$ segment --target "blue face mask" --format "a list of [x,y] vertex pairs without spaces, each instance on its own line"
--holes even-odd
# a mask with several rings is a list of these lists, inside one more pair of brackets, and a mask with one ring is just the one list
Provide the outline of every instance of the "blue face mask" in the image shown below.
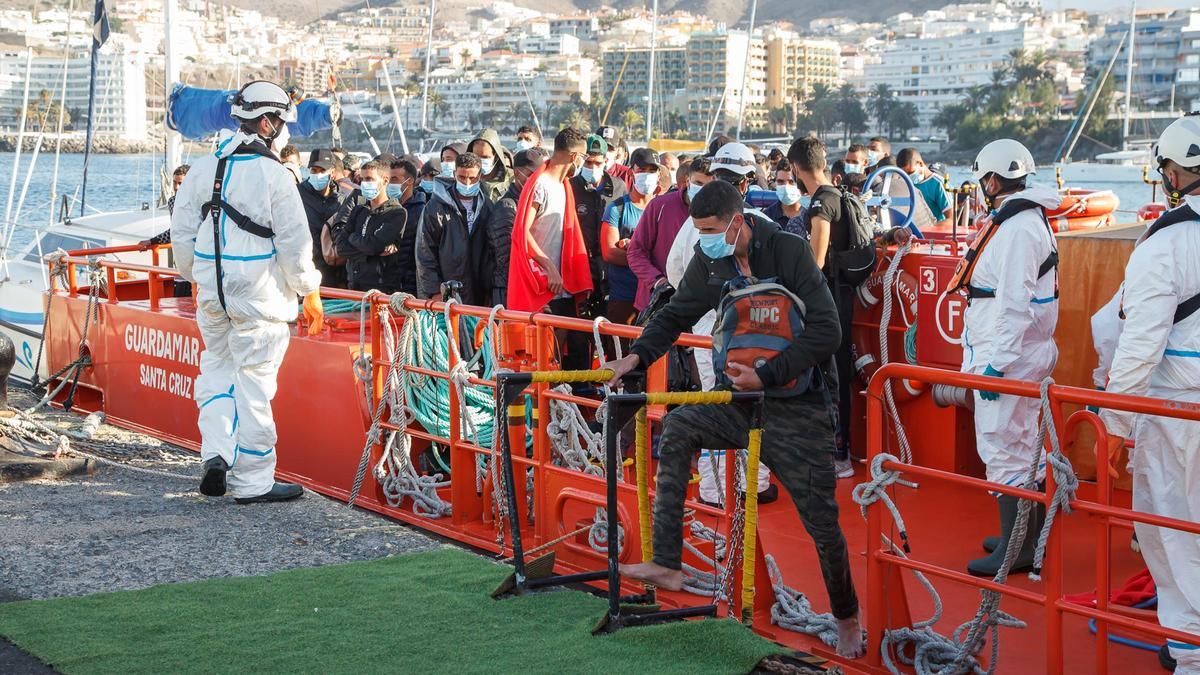
[[456,181],[456,190],[460,196],[471,198],[478,195],[480,186],[478,182],[470,185],[467,185],[459,181]]
[[600,181],[603,174],[602,170],[585,166],[580,169],[580,174],[586,183],[593,185],[597,185]]
[[[725,240],[728,230],[732,225],[732,218],[725,231],[718,233],[703,233],[699,234],[699,245],[701,250],[705,255],[714,260],[731,256],[735,253],[736,237],[734,243],[729,243]],[[738,235],[740,238],[740,229]]]
[[534,147],[534,143],[526,139],[519,139],[516,143],[515,147],[518,152],[526,150]]
[[360,185],[361,194],[368,200],[374,200],[379,194],[379,185],[374,181],[363,181]]
[[308,183],[317,191],[324,191],[330,182],[330,176],[326,173],[318,173],[316,174],[310,174],[307,178]]
[[853,175],[860,174],[863,172],[863,168],[860,164],[846,163],[844,166],[844,173],[847,175]]
[[694,199],[699,192],[703,186],[689,183],[687,190],[687,195],[689,202]]
[[495,160],[491,158],[481,159],[481,175],[489,175],[495,167]]
[[776,193],[779,199],[784,205],[791,206],[800,202],[802,197],[800,190],[796,185],[787,185],[785,184],[776,186]]
[[454,164],[453,162],[442,162],[440,169],[440,176],[444,178],[450,178],[453,176]]
[[867,165],[872,166],[876,165],[880,159],[880,154],[876,151],[868,150],[867,157]]
[[389,184],[386,189],[387,195],[389,199],[399,199],[403,196],[404,189],[402,185]]
[[431,179],[425,179],[420,182],[420,189],[428,194],[432,194],[435,188],[435,181]]
[[910,179],[915,183],[921,183],[924,179],[923,175],[919,172],[914,172],[909,175]]

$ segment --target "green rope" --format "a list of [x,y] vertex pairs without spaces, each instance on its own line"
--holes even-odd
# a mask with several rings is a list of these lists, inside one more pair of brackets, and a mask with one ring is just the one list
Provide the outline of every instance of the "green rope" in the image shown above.
[[910,364],[917,364],[917,323],[915,319],[905,332],[904,337],[904,343],[906,360]]
[[[408,373],[410,404],[418,421],[430,434],[448,438],[450,434],[449,418],[451,406],[458,404],[450,394],[449,380]],[[444,317],[441,313],[419,312],[405,320],[414,321],[415,343],[409,346],[406,365],[449,374],[447,331]],[[472,385],[464,391],[468,406],[461,414],[470,415],[478,430],[478,444],[484,448],[491,449],[494,435],[494,390],[489,387]],[[489,330],[484,333],[478,376],[483,379],[494,379],[496,365],[492,356],[492,336]],[[460,317],[460,334],[473,336],[480,320],[475,317]]]

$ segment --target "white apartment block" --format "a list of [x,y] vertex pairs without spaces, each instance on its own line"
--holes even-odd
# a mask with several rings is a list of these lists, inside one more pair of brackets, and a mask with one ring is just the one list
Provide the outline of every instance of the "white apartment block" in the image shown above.
[[[148,138],[145,60],[129,53],[102,51],[98,57],[94,130],[97,135],[130,142],[145,142]],[[17,130],[26,76],[26,53],[9,51],[0,53],[0,129],[11,133]],[[86,52],[72,56],[68,61],[66,87],[66,110],[75,117],[76,129],[82,129],[88,106],[90,74],[90,55]],[[30,101],[36,100],[41,92],[46,91],[58,102],[62,83],[63,61],[62,56],[34,56],[29,76]]]
[[745,128],[760,126],[765,123],[767,92],[767,46],[761,36],[750,37],[745,31],[731,31],[693,34],[687,45],[688,97],[687,121],[693,129],[706,131],[721,105],[716,129],[721,132],[736,125],[744,90],[745,96]]

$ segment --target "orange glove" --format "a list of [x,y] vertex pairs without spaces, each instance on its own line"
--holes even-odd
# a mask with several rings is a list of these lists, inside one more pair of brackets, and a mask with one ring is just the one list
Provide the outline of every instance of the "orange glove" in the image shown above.
[[302,308],[304,317],[309,324],[308,333],[311,336],[320,333],[323,328],[323,322],[324,314],[323,305],[319,291],[314,291],[304,297]]
[[1118,478],[1120,474],[1115,465],[1119,460],[1126,444],[1126,439],[1120,436],[1110,435],[1108,439],[1107,456],[1108,454],[1108,469],[1109,475],[1113,478]]

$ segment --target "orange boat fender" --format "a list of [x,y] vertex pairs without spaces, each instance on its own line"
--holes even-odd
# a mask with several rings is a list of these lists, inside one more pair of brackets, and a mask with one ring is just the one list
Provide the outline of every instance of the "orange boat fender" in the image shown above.
[[1102,216],[1112,214],[1119,206],[1119,199],[1112,190],[1095,191],[1079,189],[1069,189],[1062,196],[1062,202],[1057,209],[1047,210],[1047,217],[1081,218]]
[[1143,205],[1137,214],[1138,220],[1142,222],[1150,222],[1155,220],[1168,210],[1167,204],[1154,202]]
[[[852,350],[854,369],[864,384],[868,382],[881,363],[878,328],[855,325],[852,331]],[[917,281],[908,271],[901,269],[896,273],[891,292],[894,293],[891,322],[895,326],[911,327],[916,323],[917,311]],[[885,259],[869,279],[856,288],[857,312],[870,312],[882,319],[883,282],[889,262]],[[902,378],[896,381],[893,393],[897,403],[916,398],[925,388]],[[895,342],[889,344],[889,361],[904,360],[903,340],[898,351]]]
[[1109,226],[1115,224],[1115,220],[1112,214],[1083,217],[1065,217],[1061,216],[1048,218],[1048,219],[1053,230],[1058,233],[1074,231],[1086,230]]

